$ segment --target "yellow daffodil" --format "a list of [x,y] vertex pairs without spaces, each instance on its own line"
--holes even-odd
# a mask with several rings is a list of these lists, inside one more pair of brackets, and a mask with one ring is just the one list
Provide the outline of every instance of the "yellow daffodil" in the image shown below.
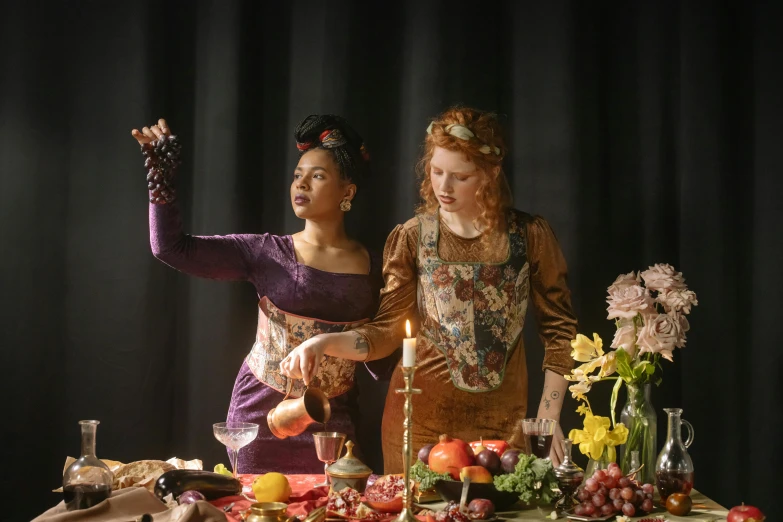
[[594,332],[592,341],[582,334],[577,334],[577,338],[571,341],[572,350],[571,357],[578,362],[588,362],[597,357],[601,357],[604,353],[602,347],[603,342],[598,334]]
[[606,449],[609,460],[616,461],[616,453],[615,446],[626,442],[628,435],[628,430],[622,423],[618,423],[614,429],[610,429],[610,419],[606,417],[595,416],[581,407],[576,411],[584,412],[584,430],[572,429],[568,436],[579,446],[580,451],[594,460],[599,460]]

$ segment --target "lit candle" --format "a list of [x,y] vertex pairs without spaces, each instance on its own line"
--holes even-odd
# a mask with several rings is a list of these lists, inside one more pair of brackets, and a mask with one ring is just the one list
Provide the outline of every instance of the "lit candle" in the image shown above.
[[416,358],[416,339],[411,337],[411,329],[409,320],[406,320],[406,337],[403,342],[403,348],[402,367],[411,367],[415,366]]

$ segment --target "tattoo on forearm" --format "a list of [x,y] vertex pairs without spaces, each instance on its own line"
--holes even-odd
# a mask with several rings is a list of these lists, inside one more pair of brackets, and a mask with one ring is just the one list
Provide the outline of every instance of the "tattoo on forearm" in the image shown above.
[[561,395],[559,391],[555,390],[550,393],[547,398],[546,393],[547,387],[545,385],[544,392],[542,395],[542,400],[544,404],[545,409],[550,410],[551,400],[558,400]]
[[359,354],[366,354],[369,352],[369,348],[368,344],[366,340],[362,335],[356,334],[355,348]]
[[547,397],[546,394],[548,387],[545,383],[544,388],[542,394],[542,400],[544,404],[546,410],[549,410],[550,406],[550,401]]

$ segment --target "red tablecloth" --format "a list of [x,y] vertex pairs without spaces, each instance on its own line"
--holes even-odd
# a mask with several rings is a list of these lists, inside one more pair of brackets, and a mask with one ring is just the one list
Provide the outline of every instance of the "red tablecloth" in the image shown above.
[[[316,508],[326,505],[329,487],[316,487],[316,484],[323,483],[325,475],[287,475],[292,491],[287,512],[287,516],[304,516]],[[241,522],[240,513],[248,508],[254,502],[242,496],[231,496],[209,502],[220,509],[234,502],[231,511],[227,513],[228,522]],[[258,475],[239,475],[240,480],[243,486],[243,493],[249,497],[254,498],[251,486],[253,481]],[[387,522],[397,517],[395,514],[377,522]],[[372,484],[378,477],[372,474],[368,481],[368,485]],[[416,517],[423,521],[424,518]]]
[[[289,501],[288,516],[298,516],[305,515],[311,511],[327,503],[328,487],[314,487],[324,481],[324,475],[286,475],[293,491]],[[215,506],[221,508],[233,502],[234,506],[227,515],[228,520],[232,522],[241,522],[240,512],[246,510],[253,502],[241,496],[232,496],[223,498],[210,502]],[[240,475],[240,480],[243,486],[243,493],[251,498],[254,497],[251,486],[257,475]]]

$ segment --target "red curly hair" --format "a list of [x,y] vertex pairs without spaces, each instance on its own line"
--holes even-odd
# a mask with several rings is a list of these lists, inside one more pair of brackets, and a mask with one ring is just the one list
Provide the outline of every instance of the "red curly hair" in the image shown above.
[[[440,205],[433,191],[430,176],[430,162],[436,146],[452,151],[462,152],[467,160],[473,162],[482,174],[482,180],[475,197],[481,213],[474,223],[479,230],[505,230],[505,214],[512,202],[511,191],[502,168],[502,161],[507,152],[499,123],[495,114],[461,106],[455,106],[444,111],[432,121],[431,131],[425,138],[423,155],[417,166],[417,172],[421,178],[420,189],[421,204],[417,208],[417,213],[434,213]],[[448,134],[446,127],[452,123],[467,127],[476,136],[466,140]],[[479,150],[486,145],[490,151],[487,155]]]

